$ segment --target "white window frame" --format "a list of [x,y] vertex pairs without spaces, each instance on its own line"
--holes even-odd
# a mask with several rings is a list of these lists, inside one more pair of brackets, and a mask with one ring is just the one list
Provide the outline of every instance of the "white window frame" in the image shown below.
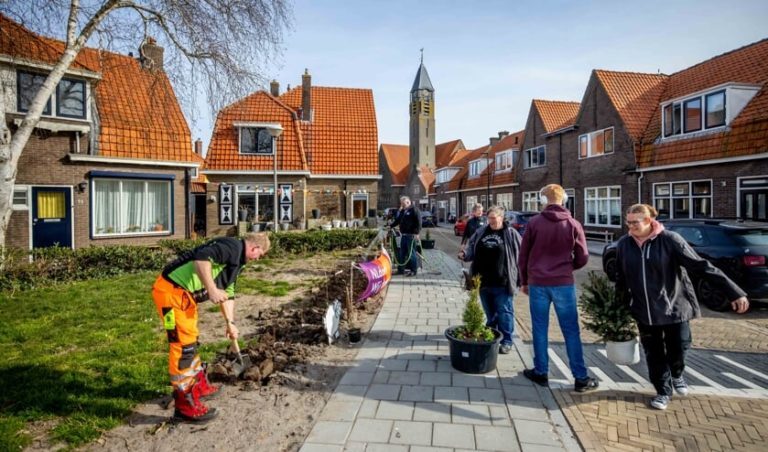
[[542,206],[539,191],[529,191],[522,193],[522,211],[541,211]]
[[478,177],[488,166],[491,160],[487,158],[482,158],[474,160],[469,163],[469,177],[471,178]]
[[370,204],[369,199],[369,195],[366,193],[353,193],[350,199],[350,217],[354,219],[354,202],[364,200],[365,202],[365,208],[363,212],[363,220],[367,215]]
[[[546,166],[547,162],[546,155],[546,145],[541,145],[539,146],[533,147],[525,150],[523,155],[524,163],[523,162],[524,169],[530,169],[542,167]],[[536,152],[536,164],[533,164],[533,152]],[[540,155],[543,155],[543,163],[539,161],[541,160]]]
[[[93,177],[90,184],[91,191],[91,213],[90,226],[93,238],[138,236],[165,235],[173,232],[174,211],[173,198],[174,193],[173,184],[173,180],[167,179],[152,179],[109,177]],[[147,182],[162,182],[168,184],[168,228],[161,231],[118,232],[106,233],[98,233],[96,227],[96,212],[97,206],[95,200],[95,196],[96,184],[100,181],[119,182],[120,191],[122,194],[122,183],[126,181],[135,182],[143,182],[145,197],[147,192]],[[118,196],[118,201],[116,206],[108,206],[122,211],[122,196]]]
[[497,153],[495,157],[495,173],[499,173],[508,172],[512,170],[514,165],[513,150],[509,150]]
[[496,205],[500,206],[506,210],[514,210],[513,200],[514,198],[513,193],[509,192],[510,193],[496,193]]
[[457,209],[457,201],[456,197],[450,197],[449,202],[449,204],[450,214],[455,215],[457,214],[456,207]]
[[199,169],[197,168],[190,168],[190,178],[197,178],[199,174]]
[[[706,131],[720,130],[725,128],[728,124],[728,88],[722,86],[699,94],[661,104],[661,121],[662,139],[668,139],[694,135]],[[706,99],[709,96],[722,93],[724,97],[723,106],[724,123],[708,127],[706,123],[707,112]],[[685,107],[686,103],[699,99],[701,106],[700,121],[699,128],[688,132],[685,129]],[[666,122],[667,113],[666,108],[672,106],[671,112],[674,116],[675,107],[679,106],[680,110],[680,133],[674,133],[674,129],[671,133],[667,133]],[[672,127],[674,128],[674,117]]]
[[[713,218],[714,210],[714,184],[712,179],[698,179],[694,180],[686,180],[654,183],[652,186],[652,199],[654,208],[657,208],[657,200],[664,199],[669,200],[670,206],[669,215],[668,219],[674,219]],[[706,217],[694,217],[694,199],[704,199],[709,197],[710,215]],[[688,199],[689,212],[687,217],[674,217],[674,199]],[[693,184],[699,182],[709,182],[710,186],[710,191],[709,195],[693,195]],[[685,184],[688,183],[688,194],[675,196],[673,192],[673,186],[676,184]],[[656,191],[656,187],[665,185],[669,187],[669,196],[657,196]]]
[[472,210],[472,208],[478,201],[478,197],[476,196],[467,196],[465,200],[466,206],[466,208],[465,213],[469,214]]
[[[579,135],[577,142],[577,155],[580,160],[585,159],[604,156],[604,155],[613,154],[615,150],[615,132],[614,127],[610,127]],[[596,150],[592,150],[592,137],[603,135],[602,136],[603,144],[603,153],[596,153]],[[605,131],[611,130],[610,151],[606,151],[608,142],[605,139]],[[587,149],[587,155],[582,157],[581,149],[582,139],[586,139]]]
[[[623,217],[621,199],[622,194],[620,185],[585,187],[584,192],[584,226],[593,226],[613,228],[621,228],[623,223]],[[599,207],[601,201],[606,201],[608,206],[607,223],[599,223],[600,211]],[[611,202],[618,202],[618,209],[619,213],[617,223],[612,223],[611,218]],[[591,211],[589,207],[593,202],[597,209],[595,216],[596,222],[589,222],[589,215]],[[599,192],[602,188],[607,190],[607,195],[604,199],[599,197]],[[611,190],[618,189],[618,196],[611,196]],[[591,191],[595,195],[590,195]]]
[[[26,211],[30,210],[30,202],[31,196],[30,187],[25,185],[15,185],[13,189],[12,206],[12,211]],[[24,193],[24,204],[17,204],[16,202],[17,194]]]

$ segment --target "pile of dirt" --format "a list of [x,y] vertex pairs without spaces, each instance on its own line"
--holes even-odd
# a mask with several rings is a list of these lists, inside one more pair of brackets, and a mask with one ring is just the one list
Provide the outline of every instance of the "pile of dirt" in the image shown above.
[[[241,353],[250,358],[250,365],[238,376],[236,370],[236,356],[232,353],[220,353],[209,368],[209,378],[214,381],[235,383],[238,379],[266,386],[273,382],[273,375],[277,372],[301,372],[299,365],[307,363],[312,357],[323,352],[317,349],[327,346],[327,337],[323,321],[328,304],[334,300],[347,301],[350,274],[348,265],[341,264],[326,282],[319,287],[313,288],[311,297],[300,303],[284,304],[274,308],[268,308],[246,316],[253,329],[253,333],[244,338],[247,344]],[[354,323],[357,327],[358,320],[378,311],[382,301],[380,294],[363,303],[349,302]],[[352,292],[353,298],[365,290],[367,282],[361,272],[355,270]],[[341,325],[344,330],[349,323],[346,313]]]

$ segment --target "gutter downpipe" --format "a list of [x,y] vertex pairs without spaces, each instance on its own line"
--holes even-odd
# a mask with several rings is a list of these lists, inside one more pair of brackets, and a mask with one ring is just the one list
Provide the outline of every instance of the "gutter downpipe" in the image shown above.
[[191,191],[190,168],[185,168],[184,171],[185,177],[184,181],[185,191],[185,219],[184,223],[185,227],[185,238],[190,240],[191,236],[190,218],[191,216],[191,202],[190,204]]

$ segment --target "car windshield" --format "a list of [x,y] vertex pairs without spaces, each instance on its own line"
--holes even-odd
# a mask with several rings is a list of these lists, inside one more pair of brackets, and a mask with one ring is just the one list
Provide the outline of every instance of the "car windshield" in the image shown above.
[[752,246],[763,245],[768,245],[768,229],[748,229],[750,230],[736,231],[732,234],[736,242],[742,245]]
[[529,214],[523,214],[519,215],[521,221],[526,222],[527,222],[534,216],[538,214],[534,213],[531,213]]

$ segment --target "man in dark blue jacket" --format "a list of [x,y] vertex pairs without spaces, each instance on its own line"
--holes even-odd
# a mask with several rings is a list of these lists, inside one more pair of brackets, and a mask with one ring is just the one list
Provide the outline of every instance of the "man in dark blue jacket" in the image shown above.
[[419,264],[417,249],[418,236],[421,230],[421,212],[411,202],[410,198],[406,196],[400,196],[400,208],[397,213],[391,227],[399,226],[400,231],[402,235],[401,240],[398,258],[397,257],[398,269],[397,274],[404,274],[405,267],[411,271],[407,276],[415,276],[418,270]]

